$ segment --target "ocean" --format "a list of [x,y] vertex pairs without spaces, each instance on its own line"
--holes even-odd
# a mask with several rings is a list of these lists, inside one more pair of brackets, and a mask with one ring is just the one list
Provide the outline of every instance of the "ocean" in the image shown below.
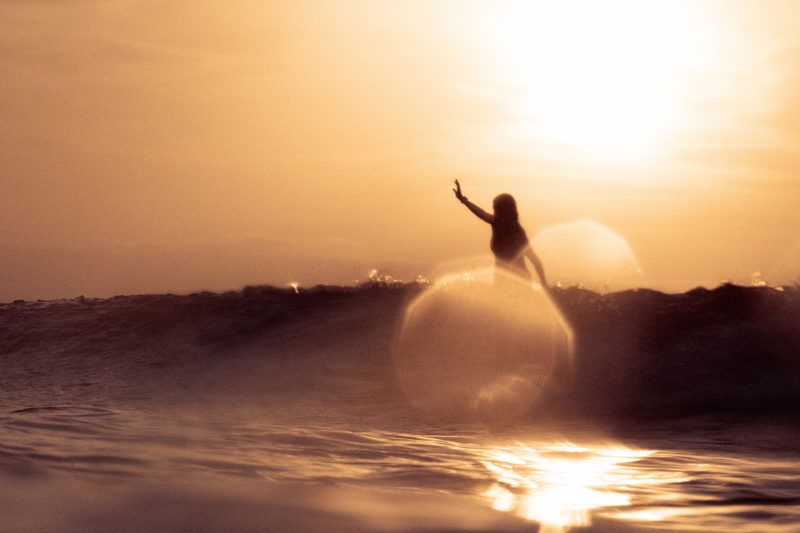
[[353,287],[249,287],[237,292],[0,303],[0,532],[274,531],[279,532],[457,532],[800,531],[800,288],[729,286],[671,294],[642,289],[603,294],[577,288],[555,289],[550,293],[466,277],[430,284],[379,280]]

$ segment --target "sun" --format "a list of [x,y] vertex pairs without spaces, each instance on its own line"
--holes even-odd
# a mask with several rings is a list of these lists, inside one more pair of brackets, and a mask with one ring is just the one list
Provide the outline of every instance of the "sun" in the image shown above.
[[614,158],[641,155],[657,148],[671,128],[679,122],[681,111],[681,85],[687,72],[699,59],[699,49],[688,5],[676,2],[659,3],[630,1],[588,2],[517,2],[502,4],[489,18],[487,39],[496,56],[496,63],[509,87],[510,101],[515,116],[528,123],[539,138],[591,154]]

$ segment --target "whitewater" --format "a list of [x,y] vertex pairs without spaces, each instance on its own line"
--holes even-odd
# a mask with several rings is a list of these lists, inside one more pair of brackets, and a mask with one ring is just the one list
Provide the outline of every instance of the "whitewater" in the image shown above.
[[[800,530],[800,323],[800,288],[723,286],[671,295],[644,289],[602,294],[578,288],[556,289],[524,303],[554,317],[530,344],[502,330],[504,362],[474,360],[489,349],[480,340],[501,330],[487,319],[514,307],[481,305],[478,312],[454,302],[474,302],[486,288],[464,278],[449,285],[376,281],[353,287],[249,287],[236,292],[0,303],[0,530],[12,532],[257,531],[539,532],[694,531],[788,532]],[[492,393],[475,396],[456,383]]]

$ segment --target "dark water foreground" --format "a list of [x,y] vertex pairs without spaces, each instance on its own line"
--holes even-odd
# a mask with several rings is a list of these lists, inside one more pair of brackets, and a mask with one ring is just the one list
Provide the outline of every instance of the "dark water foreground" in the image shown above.
[[528,414],[502,425],[427,419],[414,410],[397,385],[392,348],[404,310],[427,288],[420,285],[373,285],[351,288],[321,288],[299,291],[260,287],[225,294],[157,295],[0,304],[0,531],[800,531],[800,349],[800,290],[730,286],[671,295],[642,290],[605,295],[574,289],[557,291],[553,297],[574,332],[575,352],[569,378],[560,377]]

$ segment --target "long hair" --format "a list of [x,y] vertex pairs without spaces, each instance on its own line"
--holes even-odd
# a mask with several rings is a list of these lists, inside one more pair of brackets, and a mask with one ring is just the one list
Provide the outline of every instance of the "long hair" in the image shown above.
[[524,230],[519,223],[516,202],[510,194],[505,193],[497,196],[493,201],[494,217],[492,228],[491,249],[498,260],[515,265],[515,268],[521,272],[528,272],[520,255],[528,244],[528,239]]
[[508,193],[504,193],[494,197],[493,204],[495,222],[499,227],[509,228],[518,225],[518,215],[516,203],[514,197]]

